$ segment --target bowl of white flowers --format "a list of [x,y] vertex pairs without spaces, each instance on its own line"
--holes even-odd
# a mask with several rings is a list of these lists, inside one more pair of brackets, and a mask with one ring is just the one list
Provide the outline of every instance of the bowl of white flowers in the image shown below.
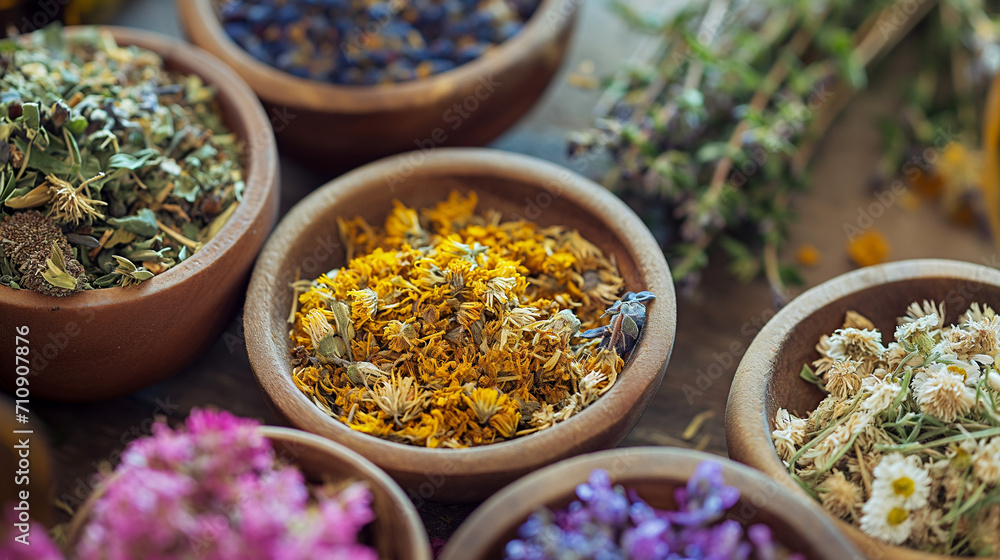
[[785,307],[760,331],[737,370],[727,409],[727,439],[731,458],[759,469],[823,505],[869,558],[910,559],[1000,555],[1000,377],[996,362],[1000,342],[1000,272],[992,267],[947,260],[912,260],[866,268],[836,278],[805,293]]

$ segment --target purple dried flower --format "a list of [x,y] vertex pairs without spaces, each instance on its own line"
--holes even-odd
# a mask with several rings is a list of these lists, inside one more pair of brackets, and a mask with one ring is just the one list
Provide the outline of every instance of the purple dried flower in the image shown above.
[[738,521],[722,519],[728,509],[735,505],[740,495],[738,489],[724,485],[721,464],[707,460],[700,464],[686,486],[674,491],[678,506],[677,511],[660,511],[645,503],[634,490],[612,485],[607,473],[599,470],[592,473],[587,483],[578,486],[576,492],[579,499],[560,511],[541,510],[533,514],[519,529],[518,538],[509,542],[505,550],[505,560],[804,560],[800,555],[791,555],[773,540],[767,526],[755,526],[746,531]]
[[648,519],[625,531],[622,541],[623,548],[629,551],[632,560],[656,560],[666,558],[670,550],[669,542],[670,537],[668,533],[670,525],[666,519]]
[[617,491],[612,487],[610,478],[604,470],[594,470],[590,477],[589,483],[581,484],[577,487],[576,494],[587,507],[590,515],[600,523],[617,526],[624,522],[628,514],[629,503],[623,492]]
[[666,512],[667,517],[675,524],[689,526],[699,526],[720,519],[724,513],[738,501],[740,494],[738,489],[725,485],[722,475],[722,464],[712,461],[703,461],[697,468],[685,487],[678,488],[675,492],[675,497],[679,507],[677,512]]

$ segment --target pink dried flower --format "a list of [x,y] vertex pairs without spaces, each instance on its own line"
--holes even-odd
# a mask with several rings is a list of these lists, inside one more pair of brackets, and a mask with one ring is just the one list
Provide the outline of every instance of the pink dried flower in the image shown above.
[[[374,519],[371,493],[363,483],[355,483],[338,492],[322,488],[312,492],[297,468],[277,465],[270,442],[260,434],[257,421],[238,418],[224,411],[193,410],[183,428],[174,430],[161,423],[154,426],[152,436],[131,443],[123,454],[123,460],[93,505],[73,558],[80,560],[290,560],[320,558],[335,560],[379,560],[376,551],[357,542],[360,531]],[[12,556],[16,559],[62,560],[60,556],[39,557],[34,549],[29,556]]]
[[62,553],[47,535],[44,528],[40,523],[29,521],[27,534],[22,533],[17,525],[19,523],[17,513],[10,504],[6,512],[5,533],[3,538],[0,542],[0,558],[7,560],[64,560]]

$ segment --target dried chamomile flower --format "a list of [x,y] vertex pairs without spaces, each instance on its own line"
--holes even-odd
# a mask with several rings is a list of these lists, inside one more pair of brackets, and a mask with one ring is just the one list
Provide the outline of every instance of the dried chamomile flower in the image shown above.
[[795,453],[797,447],[802,445],[805,442],[807,433],[807,424],[806,420],[798,418],[792,415],[785,409],[779,409],[776,415],[775,422],[775,429],[772,435],[775,447],[780,457],[785,461],[790,460],[791,456]]
[[881,499],[894,502],[909,510],[921,509],[927,505],[930,489],[930,478],[917,456],[904,456],[898,453],[893,453],[883,457],[873,471],[872,494],[872,499]]
[[958,324],[962,325],[970,321],[977,321],[981,322],[985,320],[990,320],[997,315],[990,305],[982,304],[977,302],[973,302],[968,309],[959,317]]
[[994,437],[987,441],[980,441],[972,458],[972,462],[973,472],[980,481],[994,486],[1000,483],[1000,437]]
[[915,322],[929,316],[936,317],[932,322],[936,324],[936,328],[939,329],[943,327],[945,312],[945,307],[943,301],[939,304],[926,300],[921,303],[913,302],[906,308],[906,314],[898,319],[898,324],[903,325]]
[[966,385],[964,376],[952,370],[950,366],[946,366],[942,364],[935,364],[926,370],[926,376],[918,386],[919,390],[915,396],[920,410],[944,422],[952,422],[971,411],[976,401],[976,391]]
[[863,493],[861,487],[846,478],[842,471],[837,470],[830,475],[817,487],[817,491],[825,508],[837,517],[846,518],[855,513],[863,502]]
[[851,360],[835,361],[825,375],[825,388],[832,394],[838,397],[845,398],[856,393],[861,386],[862,377],[858,370],[863,366],[862,362]]
[[875,326],[868,318],[853,310],[848,310],[845,316],[845,319],[842,328],[853,328],[863,330],[876,330]]
[[889,543],[897,545],[904,543],[911,535],[915,523],[910,511],[895,502],[882,500],[868,500],[862,508],[863,514],[860,520],[860,527],[866,534]]
[[850,328],[836,330],[828,340],[829,349],[826,355],[836,360],[841,360],[851,358],[857,359],[872,356],[878,357],[884,349],[882,346],[881,333],[875,330]]
[[892,341],[882,348],[882,334],[854,313],[845,318],[844,327],[818,340],[814,371],[804,366],[801,377],[828,392],[816,409],[800,420],[780,409],[772,435],[776,451],[792,473],[831,513],[858,525],[866,534],[882,541],[946,555],[971,556],[995,552],[997,540],[978,528],[983,524],[1000,523],[1000,462],[1000,373],[996,368],[1000,328],[1000,320],[989,306],[973,303],[957,325],[944,324],[944,303],[925,301],[909,305],[897,322]]

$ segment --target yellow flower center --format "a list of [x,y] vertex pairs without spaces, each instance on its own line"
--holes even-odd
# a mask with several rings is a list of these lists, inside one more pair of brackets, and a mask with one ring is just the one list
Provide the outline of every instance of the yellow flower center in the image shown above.
[[907,497],[911,496],[915,490],[915,482],[909,477],[904,476],[893,481],[893,489],[896,495]]
[[887,518],[888,522],[892,525],[899,525],[903,523],[907,520],[909,515],[908,511],[899,507],[894,507],[889,513]]
[[946,369],[950,372],[962,376],[963,380],[967,380],[967,373],[965,369],[959,366],[955,365],[949,365]]
[[960,447],[955,449],[955,456],[950,460],[953,467],[959,470],[964,470],[971,464],[972,458],[969,453]]

